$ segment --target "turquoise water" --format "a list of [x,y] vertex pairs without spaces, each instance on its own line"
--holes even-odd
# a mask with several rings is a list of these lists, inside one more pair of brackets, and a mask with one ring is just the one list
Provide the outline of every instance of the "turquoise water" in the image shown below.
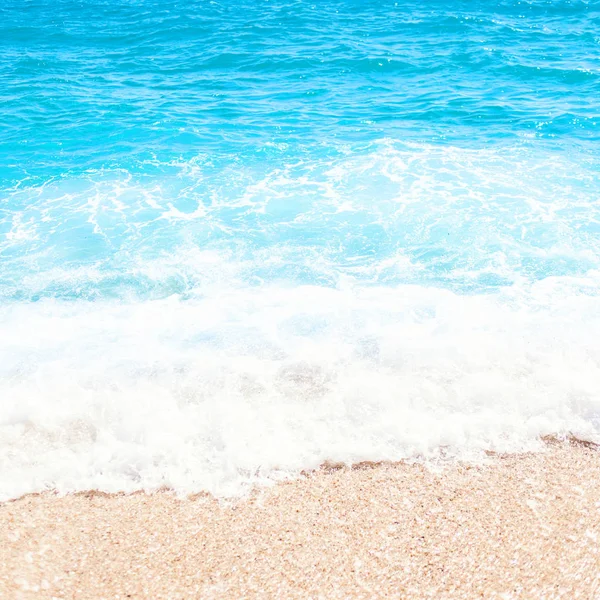
[[581,1],[428,2],[290,1],[231,2],[134,0],[5,0],[0,7],[0,458],[6,497],[46,487],[125,489],[162,485],[227,493],[334,458],[347,461],[452,454],[470,456],[489,448],[518,449],[535,445],[539,435],[572,433],[593,438],[600,430],[600,5]]

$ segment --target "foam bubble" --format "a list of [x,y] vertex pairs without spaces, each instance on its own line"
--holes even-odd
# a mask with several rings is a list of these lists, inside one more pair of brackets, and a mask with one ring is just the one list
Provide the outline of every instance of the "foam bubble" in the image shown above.
[[[344,277],[381,285],[404,283],[435,285],[462,291],[479,291],[513,284],[521,277],[540,280],[551,275],[581,274],[600,267],[600,248],[597,228],[600,212],[596,197],[599,186],[597,157],[584,153],[551,152],[522,144],[478,150],[446,146],[418,145],[382,139],[361,149],[326,148],[309,156],[285,156],[275,163],[267,161],[223,162],[204,156],[186,161],[137,165],[131,168],[71,173],[38,186],[26,183],[6,191],[5,218],[0,221],[0,251],[4,257],[0,264],[0,299],[36,299],[41,296],[101,298],[112,297],[163,297],[173,293],[192,293],[213,274],[205,259],[210,255],[229,256],[219,264],[246,284],[282,280],[295,284],[339,285]],[[174,269],[174,260],[183,260],[182,269]]]
[[515,285],[490,294],[462,295],[438,288],[404,285],[392,287],[349,285],[336,289],[316,286],[222,286],[185,300],[177,296],[153,301],[46,301],[5,304],[0,314],[0,397],[0,499],[51,488],[64,492],[92,488],[108,491],[152,489],[165,485],[182,492],[206,490],[223,496],[241,494],[252,484],[263,484],[317,466],[325,460],[348,462],[448,456],[477,459],[485,450],[516,451],[538,447],[540,435],[570,433],[597,441],[600,431],[600,304],[597,272],[578,278],[550,278],[534,284]]

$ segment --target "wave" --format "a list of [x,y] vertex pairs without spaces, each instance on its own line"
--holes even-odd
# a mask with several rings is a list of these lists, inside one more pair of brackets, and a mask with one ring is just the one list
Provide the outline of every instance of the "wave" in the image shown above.
[[222,286],[190,300],[177,296],[151,301],[70,301],[47,299],[34,303],[6,303],[0,311],[0,395],[3,399],[0,424],[0,500],[43,489],[125,491],[167,486],[183,493],[205,490],[221,496],[239,495],[251,486],[290,476],[323,463],[451,457],[479,459],[487,449],[502,452],[536,449],[543,435],[569,435],[600,442],[600,301],[597,271],[578,278],[561,277],[503,288],[491,294],[463,295],[439,288],[407,285],[367,287],[353,284],[339,288],[268,285],[255,288]]
[[338,286],[345,278],[375,285],[422,284],[446,287],[459,292],[478,292],[549,276],[580,275],[600,267],[600,248],[596,229],[600,216],[594,194],[599,185],[597,160],[588,154],[543,151],[527,144],[486,150],[402,143],[386,139],[362,148],[326,147],[307,156],[284,147],[272,149],[276,156],[248,156],[239,161],[206,156],[167,162],[149,161],[130,168],[66,174],[38,185],[26,181],[5,191],[6,200],[0,225],[0,300],[36,300],[40,298],[158,298],[176,294],[193,294],[213,279],[235,278],[241,286],[287,280],[290,284]]

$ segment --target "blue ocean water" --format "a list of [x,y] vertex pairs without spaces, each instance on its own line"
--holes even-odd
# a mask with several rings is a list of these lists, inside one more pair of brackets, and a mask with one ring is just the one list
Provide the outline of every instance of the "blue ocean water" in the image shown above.
[[600,427],[600,5],[582,0],[389,2],[348,0],[306,1],[3,0],[0,11],[0,494],[5,498],[40,489],[132,489],[162,486],[227,494],[331,460],[354,461],[449,455],[472,457],[488,449],[515,450],[537,446],[540,436],[574,434],[596,440]]

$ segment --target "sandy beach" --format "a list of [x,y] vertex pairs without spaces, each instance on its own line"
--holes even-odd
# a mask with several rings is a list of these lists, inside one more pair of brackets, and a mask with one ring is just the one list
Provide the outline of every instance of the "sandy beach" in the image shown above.
[[360,468],[323,469],[295,481],[283,483],[237,502],[224,504],[206,496],[182,499],[168,492],[114,496],[93,492],[61,497],[51,494],[31,495],[0,506],[0,598],[318,598],[600,598],[600,454],[593,448],[575,444],[550,444],[544,452],[522,456],[492,457],[486,466],[450,465],[435,471],[419,465],[365,465]]

